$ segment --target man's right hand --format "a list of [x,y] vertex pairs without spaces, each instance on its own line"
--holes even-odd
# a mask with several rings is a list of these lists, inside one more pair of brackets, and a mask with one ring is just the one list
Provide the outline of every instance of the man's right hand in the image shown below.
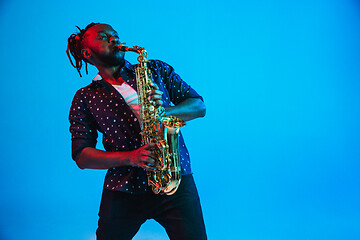
[[155,166],[155,162],[156,156],[154,152],[154,150],[158,147],[153,143],[149,143],[135,150],[129,152],[128,155],[129,165],[142,168],[148,171],[152,171],[156,170]]

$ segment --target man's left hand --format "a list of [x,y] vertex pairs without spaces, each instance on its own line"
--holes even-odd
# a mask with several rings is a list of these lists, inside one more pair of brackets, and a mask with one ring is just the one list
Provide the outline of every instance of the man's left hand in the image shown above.
[[151,86],[153,90],[152,89],[149,93],[148,91],[148,100],[152,102],[155,107],[159,107],[163,105],[162,96],[163,92],[159,90],[158,86],[156,84],[152,83]]

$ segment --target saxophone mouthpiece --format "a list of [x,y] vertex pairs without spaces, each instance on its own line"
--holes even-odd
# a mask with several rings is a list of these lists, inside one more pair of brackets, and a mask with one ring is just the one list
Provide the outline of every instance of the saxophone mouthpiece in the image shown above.
[[127,51],[130,49],[126,46],[123,45],[127,43],[121,43],[119,44],[121,45],[117,46],[120,51]]
[[136,46],[135,46],[131,48],[123,45],[126,43],[122,43],[118,46],[116,47],[121,51],[125,51],[123,52],[129,51],[134,52],[140,54],[141,54],[141,53],[144,49],[144,48]]

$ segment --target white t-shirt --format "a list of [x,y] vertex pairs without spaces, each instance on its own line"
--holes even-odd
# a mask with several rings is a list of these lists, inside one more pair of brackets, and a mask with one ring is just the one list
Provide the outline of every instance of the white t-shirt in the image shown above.
[[125,82],[120,85],[112,85],[123,97],[127,104],[132,110],[138,119],[140,119],[140,113],[138,101],[138,95],[136,91],[129,85]]

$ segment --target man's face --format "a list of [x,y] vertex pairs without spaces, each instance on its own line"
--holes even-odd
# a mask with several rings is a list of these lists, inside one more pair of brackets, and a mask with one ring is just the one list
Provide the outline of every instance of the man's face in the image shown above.
[[94,65],[101,65],[107,67],[117,66],[123,64],[124,60],[124,52],[119,50],[119,44],[120,46],[119,38],[117,33],[110,25],[102,24],[98,24],[88,29],[85,34],[84,43],[84,49],[90,52],[89,59]]

